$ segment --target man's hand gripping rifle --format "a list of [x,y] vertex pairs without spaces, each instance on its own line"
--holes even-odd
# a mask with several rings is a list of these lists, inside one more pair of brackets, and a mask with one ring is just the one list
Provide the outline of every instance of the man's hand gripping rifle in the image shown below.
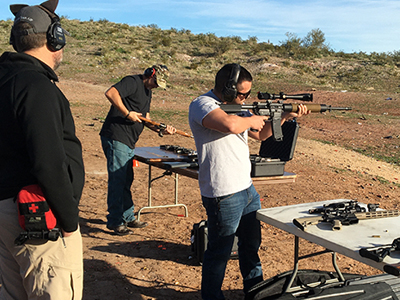
[[[263,102],[252,102],[254,103],[249,105],[227,104],[221,104],[220,106],[222,110],[229,114],[250,110],[256,115],[269,116],[271,117],[271,123],[273,136],[276,141],[283,141],[283,136],[281,126],[281,118],[283,112],[297,112],[298,108],[298,103],[283,103],[284,100],[291,99],[313,102],[313,94],[305,93],[307,94],[287,95],[281,92],[280,94],[271,94],[258,92],[258,99],[267,101]],[[324,112],[334,110],[351,110],[351,107],[334,107],[324,104],[307,104],[307,109],[312,112]],[[277,102],[273,102],[273,100],[278,100]]]

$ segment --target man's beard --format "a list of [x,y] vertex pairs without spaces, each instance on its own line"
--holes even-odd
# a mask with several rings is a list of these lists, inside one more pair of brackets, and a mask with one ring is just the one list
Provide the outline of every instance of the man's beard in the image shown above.
[[54,56],[54,65],[53,70],[57,70],[59,66],[60,66],[63,59],[63,51],[64,51],[62,48],[61,50],[56,52]]

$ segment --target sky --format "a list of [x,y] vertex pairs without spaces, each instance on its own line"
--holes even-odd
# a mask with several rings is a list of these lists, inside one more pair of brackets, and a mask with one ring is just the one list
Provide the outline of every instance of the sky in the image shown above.
[[[256,37],[259,42],[269,42],[275,45],[280,45],[287,40],[287,33],[295,34],[298,38],[303,38],[314,29],[319,29],[324,33],[327,45],[335,51],[377,53],[400,51],[400,0],[297,0],[233,0],[229,1],[215,0],[163,0],[60,0],[56,12],[59,16],[84,21],[92,21],[104,20],[136,26],[156,25],[162,29],[190,30],[194,34],[202,34],[212,33],[219,37],[227,37],[238,36],[245,40],[251,37]],[[16,0],[12,2],[0,0],[0,19],[5,20],[14,18],[8,5],[19,3],[34,5],[39,4],[45,0],[34,1],[30,0]]]

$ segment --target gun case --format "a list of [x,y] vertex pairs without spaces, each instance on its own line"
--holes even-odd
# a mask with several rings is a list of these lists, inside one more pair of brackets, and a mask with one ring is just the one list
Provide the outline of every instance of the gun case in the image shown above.
[[346,281],[340,282],[335,272],[311,270],[299,270],[294,282],[287,292],[287,285],[291,277],[292,271],[285,272],[257,284],[252,287],[245,296],[245,300],[269,300],[312,299],[346,300],[346,299],[359,300],[398,300],[400,292],[400,278],[387,274],[371,276],[364,276],[356,274],[350,274],[342,273]]
[[[193,225],[193,229],[191,231],[191,249],[200,264],[202,264],[203,260],[204,252],[207,250],[208,236],[207,220],[203,220],[202,221]],[[236,236],[234,242],[231,252],[231,259],[238,258],[238,246],[237,244],[238,240]]]
[[274,140],[272,136],[261,143],[258,155],[251,155],[250,158],[252,165],[251,176],[254,177],[279,176],[283,175],[286,162],[292,159],[297,141],[299,126],[296,121],[287,121],[282,126],[283,140],[278,142]]
[[276,176],[280,176],[284,174],[284,167],[286,162],[282,161],[279,159],[274,159],[262,157],[260,156],[252,155],[251,154],[250,159],[252,165],[251,172],[251,177],[261,177]]
[[298,136],[299,124],[295,121],[287,121],[282,125],[283,141],[275,141],[272,136],[262,142],[259,151],[259,155],[262,157],[267,157],[273,159],[278,159],[286,162],[292,159],[293,157]]

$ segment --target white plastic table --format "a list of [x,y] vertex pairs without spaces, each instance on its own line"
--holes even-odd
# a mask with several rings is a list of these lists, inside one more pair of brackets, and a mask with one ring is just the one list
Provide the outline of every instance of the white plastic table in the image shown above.
[[[393,240],[400,237],[400,217],[393,217],[376,219],[360,220],[357,224],[353,224],[348,226],[342,226],[342,230],[333,231],[331,225],[327,223],[320,223],[316,225],[309,225],[305,232],[293,224],[293,219],[313,216],[308,213],[309,209],[322,207],[325,204],[337,202],[351,201],[347,199],[335,199],[326,201],[300,204],[263,209],[257,211],[257,219],[292,234],[295,236],[295,256],[294,277],[296,274],[299,260],[305,258],[328,252],[332,252],[332,256],[333,264],[341,280],[344,280],[342,275],[336,264],[336,253],[339,253],[380,270],[397,276],[400,264],[400,253],[392,252],[390,256],[386,256],[382,262],[377,262],[371,259],[363,257],[358,253],[360,249],[366,247],[376,247],[381,245],[392,244]],[[326,251],[321,252],[299,257],[299,237],[326,248]],[[362,207],[367,205],[359,203]]]

